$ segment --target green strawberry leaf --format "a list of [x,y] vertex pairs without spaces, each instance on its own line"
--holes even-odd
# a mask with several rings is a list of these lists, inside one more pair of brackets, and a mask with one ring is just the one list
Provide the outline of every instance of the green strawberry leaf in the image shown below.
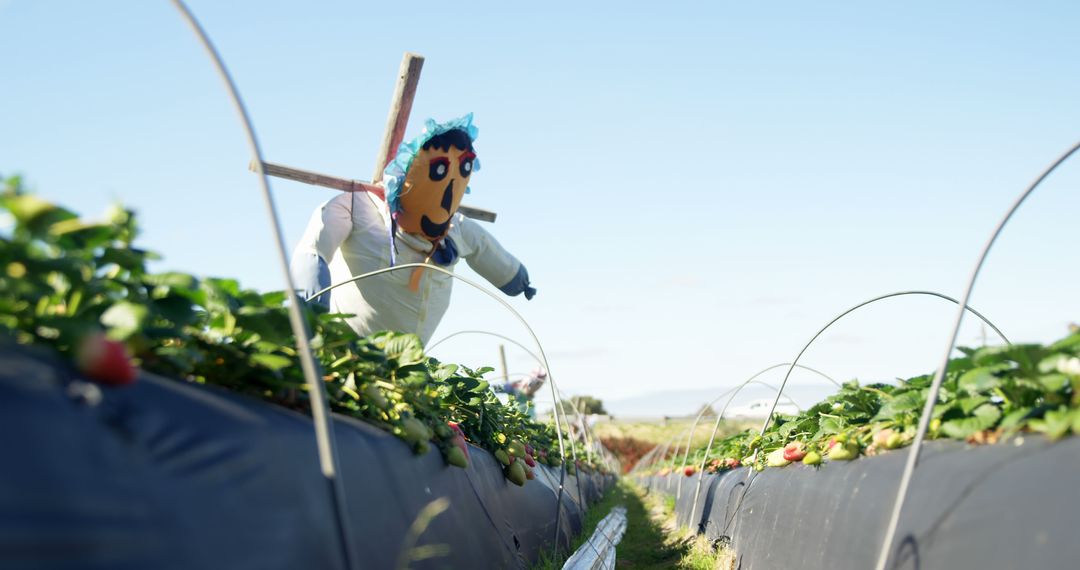
[[108,308],[100,317],[101,324],[108,328],[108,336],[114,340],[126,340],[138,332],[144,327],[150,312],[146,306],[125,301],[121,301]]
[[250,356],[250,360],[254,363],[272,370],[280,370],[292,366],[293,360],[284,356],[275,354],[261,353],[257,353]]
[[985,404],[975,409],[973,416],[941,422],[941,431],[949,437],[957,439],[965,439],[974,433],[994,427],[1001,417],[1001,410],[991,404]]

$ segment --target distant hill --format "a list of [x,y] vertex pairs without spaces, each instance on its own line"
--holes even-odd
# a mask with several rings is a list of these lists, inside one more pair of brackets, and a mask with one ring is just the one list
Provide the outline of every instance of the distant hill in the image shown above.
[[[711,401],[730,387],[719,387],[712,389],[694,389],[657,391],[620,399],[604,400],[604,406],[610,415],[616,418],[657,418],[665,416],[682,416],[694,414],[705,404]],[[804,408],[814,404],[836,391],[836,387],[828,383],[814,384],[801,382],[789,384],[784,393],[793,399],[795,403]],[[768,387],[754,384],[743,389],[731,404],[732,408],[743,406],[754,400],[772,396],[776,393]],[[729,396],[725,396],[711,406],[718,413]]]

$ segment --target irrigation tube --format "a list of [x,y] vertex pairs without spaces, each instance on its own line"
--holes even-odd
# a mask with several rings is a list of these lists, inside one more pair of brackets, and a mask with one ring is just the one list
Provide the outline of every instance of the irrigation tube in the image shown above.
[[934,376],[918,427],[899,485],[896,498],[876,565],[876,570],[885,570],[888,559],[912,476],[917,464],[922,442],[927,432],[933,409],[936,404],[940,390],[958,335],[964,316],[964,309],[969,301],[976,281],[990,250],[1007,223],[1031,193],[1060,165],[1072,156],[1080,147],[1080,141],[1069,149],[1041,173],[1015,201],[998,224],[982,250],[965,288],[960,309],[957,313],[948,345],[941,359]]
[[[498,302],[508,311],[525,327],[540,351],[540,356],[547,373],[552,396],[556,403],[556,410],[560,409],[557,391],[548,361],[543,347],[534,331],[524,318],[506,301],[475,282],[441,267],[424,263],[408,263],[380,269],[365,273],[331,285],[316,292],[308,297],[307,301],[317,298],[337,287],[382,274],[409,268],[426,268],[442,273],[459,280],[475,288]],[[552,414],[555,419],[560,455],[562,459],[560,474],[554,542],[553,546],[556,556],[558,551],[558,538],[562,509],[561,499],[565,482],[566,470],[565,462],[566,456],[558,410]],[[570,449],[575,449],[573,440]],[[576,450],[573,457],[576,461]]]
[[301,308],[289,268],[283,234],[267,176],[263,169],[263,156],[248,113],[234,82],[221,57],[198,21],[182,0],[171,0],[210,57],[240,118],[259,178],[262,194],[275,238],[274,242],[280,268],[283,274],[287,292],[292,292],[292,301],[288,305],[290,325],[297,340],[297,350],[310,397],[320,466],[324,476],[328,481],[336,518],[336,528],[345,568],[354,569],[357,559],[350,539],[352,535],[345,506],[344,487],[337,473],[338,460],[333,426],[329,417],[321,375],[310,348],[308,331],[301,313]]
[[[690,432],[687,437],[686,449],[682,463],[679,469],[683,470],[686,466],[688,459],[692,438],[698,424],[706,411],[721,398],[730,393],[730,389],[722,393],[701,408],[690,428]],[[802,365],[797,365],[801,368],[817,374],[823,377],[837,387],[841,387],[841,384],[829,376],[813,368]],[[790,365],[790,363],[779,363],[759,371],[750,378],[750,381],[765,373],[774,369]],[[677,489],[676,498],[681,498],[681,479]],[[789,397],[788,399],[793,403],[795,402]],[[772,387],[771,385],[765,384],[767,386]]]

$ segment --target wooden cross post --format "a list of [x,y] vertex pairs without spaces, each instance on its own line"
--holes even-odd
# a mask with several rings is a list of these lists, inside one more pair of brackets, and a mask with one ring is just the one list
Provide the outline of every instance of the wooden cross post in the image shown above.
[[[263,170],[267,175],[296,181],[308,184],[350,192],[367,191],[382,195],[385,191],[381,185],[383,170],[393,159],[403,139],[417,88],[424,58],[417,54],[406,52],[401,63],[385,131],[376,161],[376,166],[371,182],[341,178],[269,162],[262,162]],[[458,211],[468,217],[484,221],[494,222],[496,218],[495,212],[460,204]],[[249,170],[256,171],[255,165],[251,164]]]

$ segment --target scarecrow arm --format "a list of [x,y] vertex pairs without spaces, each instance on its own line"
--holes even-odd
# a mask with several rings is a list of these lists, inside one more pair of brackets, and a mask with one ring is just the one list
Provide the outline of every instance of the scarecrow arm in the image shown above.
[[[297,284],[305,298],[330,285],[330,276],[328,264],[348,235],[352,227],[351,204],[352,194],[342,194],[327,202],[314,212],[304,233],[293,254],[290,265],[290,269]],[[325,307],[329,307],[329,294],[323,294],[315,301]]]
[[463,239],[460,245],[460,254],[472,269],[507,295],[514,296],[524,293],[527,299],[531,299],[537,291],[529,285],[529,277],[524,265],[502,247],[494,237],[478,224],[464,217],[458,217],[458,225]]
[[[265,175],[348,192],[364,191],[373,193],[379,196],[384,196],[385,189],[379,184],[358,180],[346,179],[315,172],[264,161],[262,164]],[[459,205],[458,211],[468,217],[488,222],[495,222],[497,214],[491,211],[465,205]],[[256,171],[255,162],[249,164],[249,170]]]

